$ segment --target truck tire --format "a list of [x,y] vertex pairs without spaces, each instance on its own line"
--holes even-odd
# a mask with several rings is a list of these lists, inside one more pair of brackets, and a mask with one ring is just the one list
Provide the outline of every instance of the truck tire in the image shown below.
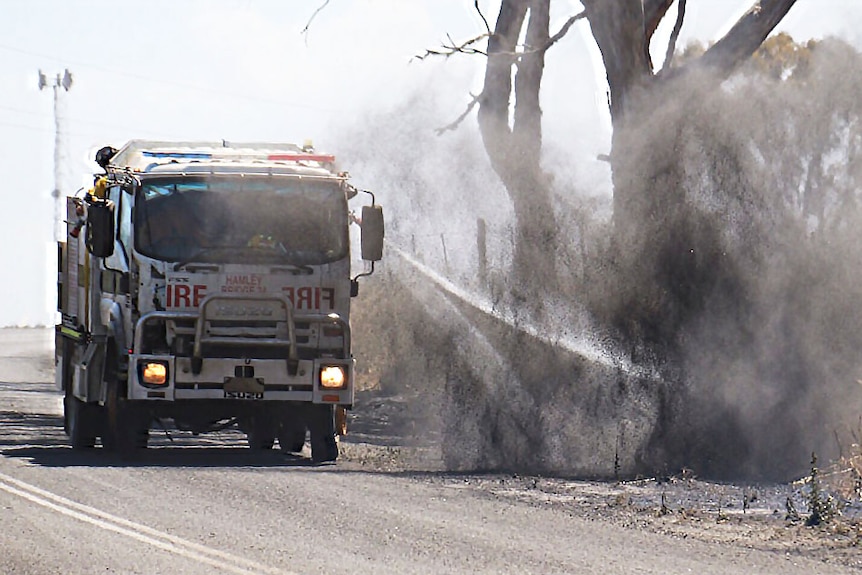
[[270,450],[274,447],[275,441],[275,437],[269,434],[256,429],[252,429],[247,434],[247,440],[250,449],[254,451],[263,451]]
[[88,404],[74,396],[71,391],[72,383],[72,360],[76,347],[74,343],[65,337],[58,337],[57,344],[61,352],[61,362],[57,369],[61,369],[62,386],[64,393],[64,431],[69,438],[72,449],[86,449],[93,448],[95,444],[99,422],[98,406]]
[[103,448],[121,455],[128,455],[136,449],[146,449],[149,436],[149,422],[140,411],[126,405],[121,396],[121,386],[116,382],[109,382],[105,406],[105,423],[102,438]]
[[103,409],[104,421],[102,432],[102,448],[122,456],[129,455],[136,449],[146,449],[149,437],[149,427],[151,420],[148,414],[127,402],[125,398],[125,384],[119,380],[119,360],[116,343],[112,338],[107,345],[103,383],[106,389],[105,405]]
[[68,392],[64,398],[64,427],[73,449],[88,449],[94,447],[96,439],[96,419],[95,406],[85,403]]
[[308,426],[310,433],[310,437],[312,461],[316,463],[335,461],[339,454],[338,445],[335,436],[335,422],[333,405],[310,405]]
[[306,430],[304,425],[295,421],[283,422],[279,430],[278,437],[279,444],[282,451],[292,453],[297,453],[301,452],[305,444]]
[[254,451],[262,451],[271,450],[275,444],[276,434],[273,428],[274,426],[268,417],[252,417],[246,425],[246,433],[249,448]]

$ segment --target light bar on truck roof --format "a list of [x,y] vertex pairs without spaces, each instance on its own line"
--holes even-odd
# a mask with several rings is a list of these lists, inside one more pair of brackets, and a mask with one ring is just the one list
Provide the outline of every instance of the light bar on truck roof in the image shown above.
[[111,164],[118,167],[125,167],[137,171],[148,171],[159,165],[170,163],[217,162],[259,163],[266,162],[282,162],[286,164],[298,164],[313,168],[323,168],[334,172],[335,155],[316,153],[310,146],[302,147],[295,144],[258,142],[238,143],[222,141],[218,142],[178,142],[139,140],[132,140],[111,157]]
[[148,158],[186,160],[241,160],[250,161],[259,160],[289,162],[313,162],[331,164],[335,162],[335,156],[330,154],[319,154],[303,152],[295,153],[262,153],[233,151],[226,153],[217,153],[190,151],[169,151],[141,150],[141,156]]
[[295,154],[271,154],[267,156],[267,160],[278,161],[313,161],[323,163],[335,163],[335,155],[323,154],[301,153],[297,153]]
[[149,151],[145,150],[140,153],[145,157],[160,158],[189,159],[209,159],[213,158],[213,155],[209,153],[191,152],[169,152]]

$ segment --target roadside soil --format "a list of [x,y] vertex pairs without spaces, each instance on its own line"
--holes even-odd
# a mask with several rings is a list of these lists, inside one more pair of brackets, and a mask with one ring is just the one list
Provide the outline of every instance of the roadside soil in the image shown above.
[[[370,286],[365,301],[360,297],[353,317],[359,327],[356,347],[360,380],[370,384],[357,395],[356,408],[350,415],[347,436],[341,440],[343,462],[378,472],[404,473],[420,480],[483,492],[490,498],[525,501],[537,506],[557,505],[580,517],[680,538],[690,538],[732,547],[762,550],[821,561],[827,573],[830,565],[862,569],[862,450],[859,446],[862,428],[856,431],[855,444],[846,448],[842,460],[819,462],[817,485],[823,491],[817,499],[836,514],[818,525],[807,525],[812,501],[810,475],[783,484],[722,483],[705,480],[684,469],[665,477],[614,477],[612,473],[596,478],[531,475],[525,472],[453,473],[444,469],[442,451],[442,383],[430,377],[436,373],[430,359],[416,352],[434,343],[436,324],[418,311],[422,321],[392,322],[412,310],[422,310],[420,301],[412,299],[410,291],[396,282],[382,295],[380,286]],[[446,356],[455,350],[443,347]]]
[[862,569],[862,454],[824,465],[818,472],[818,485],[822,491],[821,498],[836,514],[819,525],[806,525],[810,515],[810,476],[782,484],[717,483],[700,479],[685,470],[674,476],[610,480],[598,480],[503,473],[453,473],[444,471],[440,451],[439,437],[422,412],[413,418],[418,399],[405,395],[390,395],[368,389],[358,395],[356,410],[351,413],[347,436],[341,440],[342,461],[374,472],[403,473],[417,479],[458,489],[471,489],[501,500],[516,500],[538,506],[559,506],[579,517],[679,538],[690,538],[716,544],[767,551],[817,560],[824,564],[824,573],[832,565]]

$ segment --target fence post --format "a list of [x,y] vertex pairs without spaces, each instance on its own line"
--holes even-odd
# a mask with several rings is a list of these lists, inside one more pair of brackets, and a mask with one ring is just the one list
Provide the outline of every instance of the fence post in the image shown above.
[[487,234],[486,223],[483,218],[477,218],[477,241],[478,263],[478,276],[481,284],[485,286],[487,279]]

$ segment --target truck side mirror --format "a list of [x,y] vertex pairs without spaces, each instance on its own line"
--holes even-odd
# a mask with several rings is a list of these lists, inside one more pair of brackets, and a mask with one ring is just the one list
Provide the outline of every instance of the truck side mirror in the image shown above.
[[97,199],[88,204],[87,211],[87,224],[85,240],[88,251],[95,257],[105,258],[111,256],[114,252],[114,231],[115,227],[114,214],[114,204],[110,201]]
[[370,206],[363,206],[361,220],[361,258],[365,260],[374,262],[382,259],[384,236],[384,221],[382,207],[378,205],[372,205]]

